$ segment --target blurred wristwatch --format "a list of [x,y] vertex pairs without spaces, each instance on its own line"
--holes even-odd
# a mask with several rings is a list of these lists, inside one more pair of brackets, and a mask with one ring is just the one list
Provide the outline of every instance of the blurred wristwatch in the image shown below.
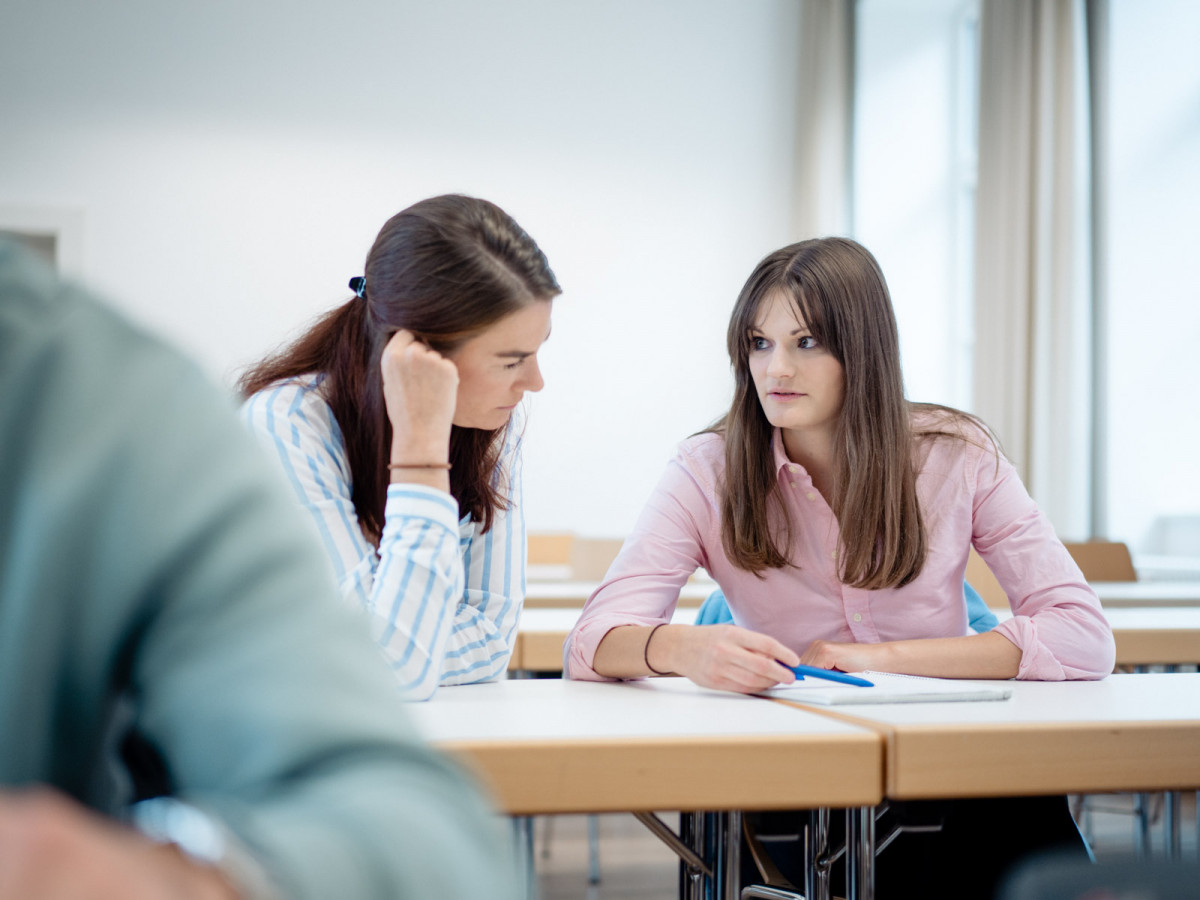
[[217,868],[244,900],[278,900],[282,896],[273,886],[267,873],[236,836],[218,820],[198,807],[172,797],[158,797],[137,803],[130,810],[131,823],[136,829],[155,842],[174,845],[190,859],[199,864]]

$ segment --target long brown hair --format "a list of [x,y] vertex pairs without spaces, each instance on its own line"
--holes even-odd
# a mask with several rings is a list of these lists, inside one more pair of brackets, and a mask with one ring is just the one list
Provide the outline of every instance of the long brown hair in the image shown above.
[[[385,344],[398,329],[407,329],[439,353],[448,353],[495,322],[533,302],[548,300],[562,292],[546,258],[531,237],[499,207],[487,201],[460,195],[444,195],[420,201],[392,217],[383,225],[366,259],[364,293],[323,316],[294,343],[246,370],[238,384],[245,398],[280,380],[315,373],[326,376],[320,388],[342,432],[351,473],[351,495],[362,530],[377,543],[383,528],[392,430],[383,397],[380,361]],[[451,491],[463,512],[490,530],[496,511],[509,503],[496,471],[506,428],[489,431],[453,426],[450,439]]]
[[863,590],[902,586],[918,576],[926,559],[927,539],[917,495],[913,415],[922,410],[942,409],[943,424],[921,429],[922,434],[964,435],[950,420],[974,419],[953,409],[908,403],[904,396],[896,322],[884,276],[874,257],[858,243],[844,238],[822,238],[789,245],[769,255],[755,268],[739,295],[729,323],[727,345],[735,377],[735,393],[729,412],[710,429],[725,435],[725,473],[721,499],[723,547],[730,561],[751,572],[788,565],[793,532],[800,524],[791,521],[780,498],[772,448],[773,429],[761,407],[748,362],[751,334],[764,299],[777,292],[793,299],[798,314],[816,340],[838,360],[844,371],[844,398],[834,437],[835,470],[830,505],[840,525],[839,552],[841,582]]

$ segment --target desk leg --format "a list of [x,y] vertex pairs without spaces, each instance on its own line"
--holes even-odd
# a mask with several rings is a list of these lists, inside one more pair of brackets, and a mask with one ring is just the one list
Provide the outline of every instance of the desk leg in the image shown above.
[[804,895],[807,900],[830,900],[831,894],[829,874],[831,867],[829,859],[829,831],[830,813],[829,809],[823,808],[811,811],[805,835],[806,845],[805,849],[806,857]]
[[[708,845],[708,815],[702,812],[680,812],[680,837],[696,857],[702,860],[712,859]],[[679,895],[682,900],[710,900],[709,891],[713,881],[711,874],[707,876],[701,869],[681,858],[679,871],[680,875]]]
[[534,900],[538,897],[536,869],[534,859],[534,818],[530,816],[511,817],[514,848],[520,869],[520,876],[523,883],[521,894],[529,900]]
[[740,856],[742,829],[742,813],[737,810],[719,814],[721,821],[721,844],[718,848],[719,855],[717,868],[720,890],[718,895],[727,900],[737,900],[740,896]]
[[861,807],[847,810],[846,872],[847,876],[847,900],[874,900],[875,820],[875,810],[871,807]]
[[1146,792],[1136,792],[1133,797],[1136,826],[1137,830],[1135,834],[1135,853],[1138,858],[1144,858],[1151,855],[1151,794]]
[[1167,858],[1171,860],[1178,860],[1182,858],[1181,845],[1181,837],[1182,795],[1180,791],[1168,791],[1164,797],[1164,834]]

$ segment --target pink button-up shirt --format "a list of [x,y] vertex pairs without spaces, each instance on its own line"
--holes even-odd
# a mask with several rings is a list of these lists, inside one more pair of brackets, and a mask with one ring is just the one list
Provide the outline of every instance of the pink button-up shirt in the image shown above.
[[733,566],[722,549],[719,489],[724,467],[724,437],[711,433],[683,441],[601,586],[592,594],[565,645],[564,660],[569,678],[602,679],[591,667],[597,645],[610,629],[624,624],[653,625],[669,621],[682,585],[697,568],[705,568],[723,589],[736,624],[774,637],[800,654],[815,640],[868,643],[970,634],[962,587],[969,549],[973,544],[1008,594],[1014,615],[995,629],[1023,651],[1017,678],[1033,680],[1098,679],[1113,671],[1115,652],[1113,638],[1097,597],[1006,459],[998,458],[981,432],[966,440],[930,436],[919,441],[917,489],[928,537],[928,555],[920,576],[903,588],[858,590],[838,580],[838,521],[804,468],[788,460],[777,428],[773,445],[779,492],[793,524],[792,567],[763,570],[762,578]]

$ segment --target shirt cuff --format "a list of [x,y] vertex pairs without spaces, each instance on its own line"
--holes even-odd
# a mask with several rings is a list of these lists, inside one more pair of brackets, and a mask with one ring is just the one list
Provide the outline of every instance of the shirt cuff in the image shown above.
[[456,499],[447,492],[421,485],[405,484],[392,484],[388,486],[385,510],[385,534],[402,526],[406,519],[419,518],[439,524],[457,536],[459,521],[459,507]]

